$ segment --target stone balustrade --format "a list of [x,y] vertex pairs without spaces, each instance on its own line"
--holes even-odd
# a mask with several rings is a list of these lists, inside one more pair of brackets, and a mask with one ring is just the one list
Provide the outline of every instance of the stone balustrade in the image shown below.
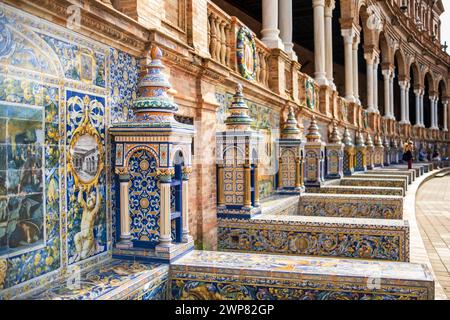
[[231,23],[231,17],[229,16],[215,5],[210,2],[208,4],[208,38],[209,52],[213,60],[227,67],[231,67],[231,41],[230,37]]

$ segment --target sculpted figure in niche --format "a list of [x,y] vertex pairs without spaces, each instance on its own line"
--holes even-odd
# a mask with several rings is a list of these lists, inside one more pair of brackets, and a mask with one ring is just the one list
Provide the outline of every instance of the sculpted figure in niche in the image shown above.
[[80,186],[80,190],[78,194],[78,202],[83,210],[80,229],[81,228],[80,232],[77,233],[74,238],[77,255],[75,260],[81,260],[86,258],[96,253],[96,245],[93,231],[95,219],[101,205],[101,198],[100,193],[97,187],[88,195],[86,202],[83,198],[84,188]]

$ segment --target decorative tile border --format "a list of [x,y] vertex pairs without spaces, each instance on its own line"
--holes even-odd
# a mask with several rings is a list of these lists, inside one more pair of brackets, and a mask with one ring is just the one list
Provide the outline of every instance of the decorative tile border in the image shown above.
[[409,261],[409,227],[407,221],[397,220],[320,217],[261,215],[248,220],[230,219],[218,219],[218,246],[220,250],[247,252],[270,253],[296,255],[327,256],[398,261]]
[[172,299],[201,299],[205,300],[220,299],[284,300],[288,299],[303,300],[322,300],[329,299],[362,300],[374,299],[383,300],[422,300],[434,298],[434,279],[425,265],[404,263],[394,263],[388,262],[322,258],[298,257],[260,254],[201,251],[193,251],[171,265],[170,270],[170,293]]
[[311,188],[307,190],[311,193],[334,194],[356,194],[375,195],[398,196],[403,196],[403,188],[385,187],[376,187],[354,186],[327,185],[320,188]]
[[300,196],[297,215],[308,216],[341,217],[358,218],[393,219],[402,219],[403,213],[403,196],[369,195],[353,195],[331,194],[307,194]]
[[391,187],[402,188],[404,192],[403,196],[406,191],[406,180],[392,179],[369,178],[349,177],[345,177],[339,181],[339,184],[345,186],[360,186],[383,187]]

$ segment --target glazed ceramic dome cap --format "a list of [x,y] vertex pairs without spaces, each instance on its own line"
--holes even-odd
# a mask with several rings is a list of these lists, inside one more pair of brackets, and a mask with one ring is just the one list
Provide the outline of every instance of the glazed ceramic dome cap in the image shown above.
[[333,124],[333,128],[331,134],[330,132],[329,141],[331,143],[335,143],[337,144],[342,142],[342,138],[341,137],[338,129],[337,124],[335,121]]
[[290,106],[288,114],[287,119],[283,125],[282,133],[282,137],[285,138],[289,138],[300,139],[300,131],[298,127],[298,123],[295,117],[294,111],[292,106]]
[[321,140],[321,135],[319,131],[319,127],[318,126],[314,115],[313,114],[311,121],[308,131],[306,135],[306,138],[308,142],[320,142]]
[[239,82],[236,86],[236,91],[233,96],[233,100],[229,109],[230,114],[225,121],[225,125],[233,127],[238,126],[246,130],[250,129],[250,125],[252,124],[253,120],[248,114],[249,109],[245,101],[243,93],[243,87]]
[[167,79],[166,75],[162,72],[165,68],[162,62],[162,52],[159,47],[153,46],[150,53],[151,59],[151,63],[145,67],[145,73],[138,85],[140,96],[134,100],[133,106],[135,110],[135,113],[144,112],[149,113],[153,112],[162,113],[174,113],[178,111],[178,105],[168,96],[167,92],[172,87]]
[[343,143],[348,147],[354,147],[354,145],[351,137],[350,132],[347,127],[345,127],[344,132],[343,139]]
[[365,145],[363,137],[362,132],[358,131],[356,134],[356,146],[359,147],[364,147]]
[[383,145],[382,138],[381,140],[381,135],[378,133],[375,137],[375,146],[378,147],[382,147]]
[[373,141],[371,136],[370,133],[367,133],[367,136],[366,143],[365,143],[367,147],[374,147]]

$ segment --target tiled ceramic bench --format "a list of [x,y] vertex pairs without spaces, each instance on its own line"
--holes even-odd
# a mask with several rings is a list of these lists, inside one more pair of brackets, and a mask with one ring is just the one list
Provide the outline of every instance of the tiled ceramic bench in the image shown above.
[[373,178],[353,177],[346,177],[338,181],[339,185],[352,186],[370,186],[393,187],[398,187],[402,188],[404,192],[403,195],[405,194],[406,190],[407,182],[403,179],[395,179]]
[[268,215],[263,214],[250,219],[218,219],[218,246],[220,250],[299,255],[326,256],[387,260],[396,261],[409,261],[409,227],[407,221],[399,220],[321,217],[304,216]]
[[355,177],[362,176],[373,177],[377,178],[378,176],[382,177],[399,178],[403,178],[407,179],[407,183],[410,184],[412,183],[414,179],[413,178],[411,173],[407,171],[400,171],[388,172],[381,170],[373,170],[363,173],[358,173],[354,175]]
[[297,215],[308,216],[340,217],[355,218],[395,219],[402,219],[403,215],[403,196],[397,196],[373,195],[325,194],[319,193],[317,194],[310,193],[300,196]]
[[410,179],[410,181],[415,181],[416,177],[417,177],[415,169],[409,169],[411,170],[403,169],[398,169],[386,167],[382,168],[380,168],[370,171],[369,170],[370,174],[379,174],[386,175],[384,174],[391,175],[408,175]]
[[434,300],[434,280],[426,265],[396,262],[356,260],[352,259],[321,258],[311,257],[292,257],[292,256],[194,250],[182,257],[170,266],[171,299],[201,299],[208,300],[212,299],[267,300],[329,300],[367,300],[371,299],[384,300]]
[[409,180],[408,176],[403,176],[405,175],[399,176],[395,176],[387,174],[381,175],[383,174],[371,174],[371,172],[368,172],[364,173],[360,173],[348,178],[354,178],[373,179],[382,179],[387,181],[388,180],[404,180],[405,184],[405,191],[407,190],[409,182]]
[[312,193],[335,194],[358,194],[375,195],[398,196],[403,196],[403,188],[387,187],[352,186],[330,185],[326,185],[319,188],[309,188],[308,192]]
[[169,269],[168,264],[150,263],[140,263],[136,262],[112,259],[83,272],[78,276],[74,273],[70,278],[51,283],[39,289],[32,294],[22,297],[22,299],[45,300],[159,300],[167,298],[167,290]]

